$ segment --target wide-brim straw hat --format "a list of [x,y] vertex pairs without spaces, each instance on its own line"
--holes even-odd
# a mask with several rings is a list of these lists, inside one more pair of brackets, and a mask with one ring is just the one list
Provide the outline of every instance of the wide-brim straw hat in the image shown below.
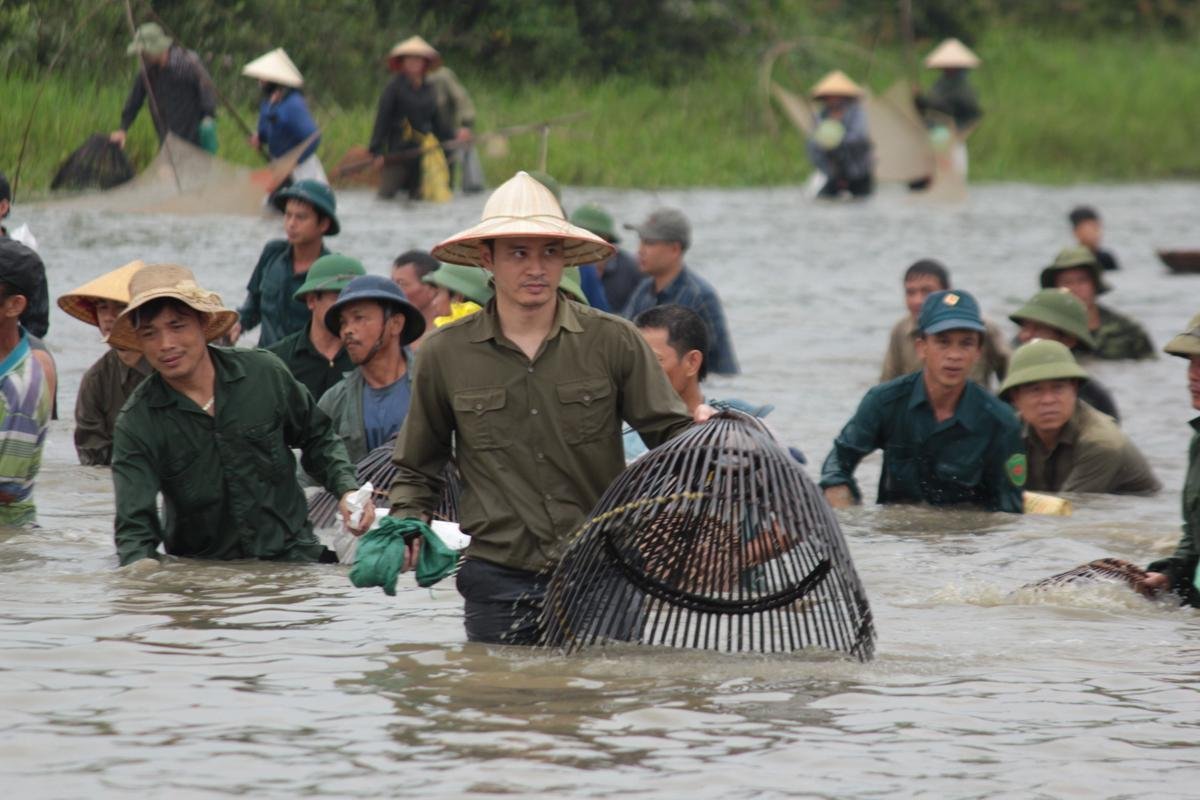
[[864,93],[863,88],[856,83],[840,70],[834,70],[826,75],[814,85],[811,91],[811,96],[816,99],[836,96],[854,98],[861,97]]
[[304,82],[302,75],[294,63],[282,48],[277,48],[252,61],[244,67],[241,74],[245,76],[292,88],[301,88]]
[[100,300],[108,301],[127,305],[130,300],[129,285],[131,277],[147,265],[141,260],[135,260],[102,275],[60,296],[57,301],[58,306],[68,314],[90,325],[97,326],[96,302]]
[[1164,347],[1164,352],[1187,359],[1200,355],[1200,314],[1196,314],[1189,322],[1186,330],[1172,338]]
[[429,62],[431,70],[442,64],[442,59],[438,51],[419,35],[414,35],[395,45],[388,53],[388,60],[397,59],[407,56],[416,56],[424,58]]
[[133,326],[134,311],[147,303],[162,298],[175,299],[202,314],[206,342],[211,342],[226,334],[239,318],[237,312],[223,306],[220,296],[199,286],[191,270],[183,266],[171,264],[155,264],[145,266],[133,275],[128,286],[130,300],[126,308],[117,319],[108,340],[110,345],[129,350],[142,350]]
[[571,223],[564,217],[561,206],[549,189],[522,170],[496,189],[486,203],[479,223],[445,240],[433,248],[432,255],[441,261],[469,266],[483,266],[481,243],[487,240],[510,238],[530,238],[563,239],[566,267],[594,263],[607,259],[616,249],[601,237]]
[[1017,386],[1051,380],[1087,380],[1090,376],[1076,361],[1070,350],[1060,342],[1046,339],[1036,339],[1017,348],[1012,357],[1006,377],[999,389],[998,394],[1002,396]]
[[924,63],[927,68],[934,69],[973,69],[981,65],[981,59],[972,51],[956,38],[949,38],[944,41],[927,56]]

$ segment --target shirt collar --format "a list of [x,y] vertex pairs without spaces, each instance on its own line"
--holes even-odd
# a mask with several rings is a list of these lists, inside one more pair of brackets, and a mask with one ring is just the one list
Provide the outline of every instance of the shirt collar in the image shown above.
[[667,299],[676,295],[685,285],[690,276],[686,264],[684,264],[679,272],[669,283],[665,285],[661,291],[655,292],[658,298],[663,299]]
[[[496,301],[493,297],[483,310],[471,316],[475,330],[471,333],[470,341],[476,343],[494,340],[498,341],[503,338]],[[554,339],[561,330],[579,334],[583,329],[577,315],[565,294],[560,288],[557,294],[557,306],[554,320],[546,339],[548,341]]]
[[[970,380],[968,380],[952,416],[941,424],[945,424],[956,421],[966,429],[973,430],[972,421],[982,418],[983,412],[983,389]],[[932,413],[932,406],[928,398],[924,378],[924,369],[916,375],[907,408],[911,411],[915,410],[923,404],[929,406]]]
[[[214,390],[218,386],[232,383],[242,380],[246,377],[244,368],[240,361],[235,359],[228,359],[220,349],[210,344],[206,347],[214,365]],[[155,390],[147,400],[152,407],[160,407],[177,406],[182,395],[169,386],[160,374],[156,373],[153,377],[153,385]]]

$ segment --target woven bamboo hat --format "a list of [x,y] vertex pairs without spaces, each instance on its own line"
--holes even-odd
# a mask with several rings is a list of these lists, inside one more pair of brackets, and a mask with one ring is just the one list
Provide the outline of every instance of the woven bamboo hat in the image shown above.
[[981,65],[981,59],[961,42],[956,38],[949,38],[944,41],[927,56],[924,63],[927,68],[934,69],[973,69]]
[[863,89],[843,72],[839,70],[834,70],[823,77],[811,90],[811,97],[816,98],[839,96],[844,97],[861,97],[864,93]]
[[501,238],[533,238],[564,239],[565,266],[595,263],[608,258],[614,251],[613,246],[600,237],[567,221],[560,205],[549,189],[522,170],[496,189],[485,204],[480,223],[445,240],[433,248],[432,255],[440,261],[471,266],[482,266],[480,246],[482,241]]
[[277,48],[252,61],[244,67],[241,74],[247,77],[253,78],[288,87],[299,88],[303,86],[303,79],[301,73],[286,53],[283,48]]
[[388,53],[388,59],[398,59],[407,56],[416,56],[425,58],[430,64],[429,68],[434,69],[442,63],[441,57],[437,50],[419,35],[414,35],[395,45]]
[[170,264],[145,265],[129,281],[128,289],[130,297],[129,304],[116,321],[108,340],[110,345],[131,350],[142,350],[133,326],[133,313],[140,307],[151,301],[162,298],[170,298],[183,303],[202,315],[206,341],[211,342],[223,336],[238,320],[238,313],[223,306],[220,296],[199,286],[191,270],[182,266]]
[[68,314],[90,325],[97,326],[96,303],[99,299],[128,305],[130,298],[129,287],[130,279],[146,265],[140,260],[136,260],[100,276],[60,296],[57,301],[59,307]]

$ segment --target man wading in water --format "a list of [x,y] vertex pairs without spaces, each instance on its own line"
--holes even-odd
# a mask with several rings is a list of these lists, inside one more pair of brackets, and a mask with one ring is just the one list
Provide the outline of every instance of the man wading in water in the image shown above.
[[[640,334],[629,322],[574,302],[558,289],[565,267],[608,258],[613,248],[600,237],[568,223],[550,191],[522,171],[494,192],[479,224],[437,245],[432,254],[443,261],[485,268],[494,280],[496,295],[485,310],[437,330],[426,339],[415,365],[412,404],[394,450],[398,473],[390,492],[391,516],[428,518],[440,499],[442,468],[453,452],[464,482],[459,521],[472,540],[456,579],[465,601],[465,628],[470,641],[533,645],[551,568],[559,561],[568,538],[624,466],[620,420],[629,421],[652,447],[683,431],[693,421]],[[415,561],[418,544],[409,548],[406,567]],[[694,417],[707,418],[713,409],[702,405]]]

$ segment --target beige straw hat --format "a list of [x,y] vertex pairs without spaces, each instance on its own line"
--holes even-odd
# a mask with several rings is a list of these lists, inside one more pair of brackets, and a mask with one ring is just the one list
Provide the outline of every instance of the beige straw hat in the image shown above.
[[214,341],[224,335],[238,320],[238,313],[223,306],[219,295],[204,289],[197,284],[191,270],[182,266],[170,264],[146,265],[131,278],[128,288],[130,299],[129,304],[116,321],[108,340],[109,345],[132,350],[142,350],[133,327],[133,312],[141,306],[156,299],[169,298],[177,300],[203,314],[206,342]]
[[59,307],[68,314],[92,326],[98,326],[95,304],[98,299],[127,305],[130,299],[129,286],[131,277],[146,265],[142,260],[135,260],[116,269],[106,273],[60,296],[57,301]]
[[432,249],[432,256],[440,261],[471,266],[481,266],[480,242],[491,239],[529,237],[563,239],[566,267],[594,263],[608,258],[614,251],[614,247],[602,238],[569,222],[551,191],[524,171],[520,171],[494,191],[485,205],[480,223],[444,241]]
[[863,89],[839,69],[826,74],[813,88],[810,95],[814,98],[837,96],[846,97],[859,97],[864,94]]
[[430,63],[431,69],[441,64],[441,57],[437,50],[419,35],[414,35],[394,46],[388,54],[389,59],[407,56],[416,56],[426,58]]
[[299,88],[303,86],[303,79],[301,73],[286,53],[283,48],[277,48],[252,61],[244,67],[241,74],[245,76],[292,88]]
[[972,69],[978,67],[981,63],[980,58],[956,38],[949,38],[944,41],[927,56],[924,63],[927,68],[934,69]]

